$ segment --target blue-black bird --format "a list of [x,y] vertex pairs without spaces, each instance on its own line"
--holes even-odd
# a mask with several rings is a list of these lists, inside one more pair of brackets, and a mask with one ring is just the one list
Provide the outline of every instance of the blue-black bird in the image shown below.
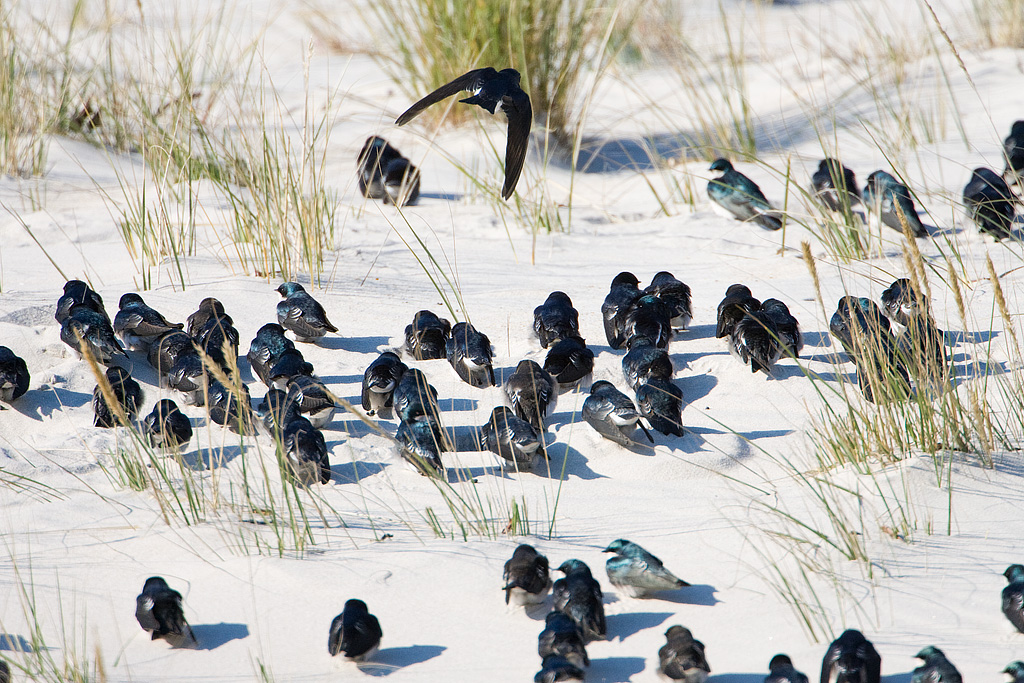
[[911,683],[962,683],[962,677],[960,673],[940,649],[934,646],[927,646],[915,655],[916,658],[922,659],[924,663],[919,667],[915,668],[912,674]]
[[430,106],[462,91],[471,91],[473,96],[459,101],[467,104],[478,105],[493,115],[500,109],[507,117],[507,138],[505,160],[505,176],[501,196],[507,200],[512,194],[518,181],[526,155],[533,116],[530,98],[520,85],[521,78],[518,71],[508,68],[499,72],[490,67],[473,70],[438,88],[414,104],[395,121],[400,126],[409,122]]
[[194,338],[196,346],[209,356],[211,360],[223,370],[225,374],[231,374],[236,370],[239,348],[240,334],[234,326],[231,317],[227,315],[210,317],[198,330]]
[[149,364],[158,372],[161,382],[165,381],[172,367],[179,358],[185,355],[196,355],[194,342],[186,332],[179,330],[171,330],[160,337],[151,344],[147,356]]
[[184,616],[182,605],[182,597],[180,593],[171,589],[162,577],[154,576],[146,580],[142,591],[137,597],[136,618],[143,630],[152,634],[151,640],[162,638],[175,647],[193,647],[197,645],[196,639]]
[[286,426],[295,419],[301,417],[298,407],[293,401],[289,400],[287,392],[271,387],[264,396],[257,408],[256,413],[265,429],[270,436],[277,438],[282,437]]
[[295,377],[302,375],[312,375],[314,371],[313,365],[305,360],[300,350],[296,348],[286,348],[267,372],[268,387],[275,388],[286,391],[290,380]]
[[394,409],[402,422],[409,422],[420,416],[425,415],[439,421],[441,412],[437,400],[437,390],[432,386],[424,373],[416,368],[409,368],[402,376],[394,390],[392,399]]
[[644,294],[633,303],[626,315],[624,331],[627,341],[634,337],[646,337],[652,340],[658,348],[667,348],[672,336],[672,309],[656,295]]
[[285,329],[279,323],[267,323],[258,330],[250,345],[247,358],[253,371],[266,386],[271,386],[270,372],[285,351],[295,348],[293,342],[285,336]]
[[762,371],[769,375],[783,352],[780,342],[780,334],[772,319],[760,309],[748,309],[745,316],[736,322],[729,339],[729,348],[731,355],[750,367],[752,372]]
[[890,331],[890,321],[873,302],[863,297],[844,296],[840,301],[830,321],[830,333],[839,340],[847,354],[856,366],[858,384],[865,398],[872,402],[892,400],[902,400],[911,396],[911,385],[905,359]]
[[114,366],[106,369],[105,378],[120,409],[120,416],[117,408],[112,407],[108,402],[100,386],[96,386],[93,392],[92,405],[94,412],[93,424],[97,427],[112,428],[120,424],[127,426],[135,418],[143,400],[143,393],[140,385],[130,375],[129,371],[118,366]]
[[550,577],[548,559],[543,555],[539,554],[533,546],[521,543],[514,551],[512,557],[504,564],[503,579],[506,604],[517,606],[543,603],[553,584]]
[[640,415],[633,401],[608,381],[598,380],[591,385],[590,394],[585,400],[581,410],[582,417],[603,437],[625,446],[635,445],[631,435],[638,426],[653,444],[653,438],[639,419]]
[[549,294],[544,303],[534,309],[534,318],[533,329],[540,342],[542,348],[547,348],[559,340],[563,340],[569,337],[579,337],[579,315],[568,295],[561,291],[554,291]]
[[334,415],[336,408],[335,402],[325,384],[317,377],[310,375],[300,374],[289,379],[287,385],[287,398],[296,405],[301,415],[309,420],[315,428],[320,429],[330,422]]
[[408,368],[395,353],[387,351],[380,354],[364,371],[361,394],[361,405],[368,415],[378,414],[386,417],[390,415],[393,404],[393,393],[399,381]]
[[680,625],[674,625],[665,632],[666,644],[659,649],[659,674],[664,680],[673,681],[683,681],[687,683],[703,683],[710,672],[710,667],[705,656],[705,648],[702,642],[694,639],[690,630]]
[[914,289],[910,280],[906,278],[900,278],[893,282],[881,295],[882,306],[889,318],[903,327],[904,331],[899,337],[898,346],[908,361],[916,359],[919,364],[937,364],[941,366],[945,361],[944,335],[936,325],[930,313],[927,297]]
[[173,400],[163,399],[157,402],[150,414],[142,420],[141,431],[146,437],[150,446],[175,450],[183,448],[191,439],[193,435],[192,427],[188,417],[183,414]]
[[637,544],[625,539],[616,539],[603,552],[615,553],[614,557],[608,559],[606,563],[606,572],[611,583],[633,597],[644,597],[658,591],[677,589],[691,585],[671,573],[659,559]]
[[1002,590],[1002,610],[1004,614],[1017,630],[1024,634],[1024,565],[1016,564],[1009,566],[1003,573],[1009,584]]
[[238,434],[248,434],[252,433],[251,401],[248,389],[244,384],[238,384],[237,392],[221,383],[211,378],[208,383],[206,394],[206,404],[210,418],[214,423],[227,427]]
[[588,566],[580,560],[570,558],[557,568],[566,575],[554,583],[552,590],[555,609],[564,613],[574,620],[585,641],[601,640],[606,638],[607,630],[603,604],[603,594],[598,581],[594,579]]
[[11,683],[11,673],[10,668],[6,661],[0,660],[0,683]]
[[1002,673],[1010,675],[1012,679],[1011,683],[1024,683],[1024,661],[1018,661],[1020,660],[1009,663],[1003,670]]
[[184,353],[178,357],[170,368],[166,377],[166,386],[184,394],[183,400],[186,405],[205,406],[208,370],[199,356],[193,349],[191,353]]
[[672,328],[686,330],[692,319],[691,294],[690,287],[673,276],[671,272],[661,271],[655,275],[650,284],[644,289],[643,293],[657,296],[669,307]]
[[564,337],[551,345],[545,358],[543,369],[554,377],[560,388],[566,388],[576,384],[592,373],[594,366],[594,353],[586,345],[585,340],[578,336],[572,335]]
[[419,197],[420,189],[420,175],[418,170],[393,146],[380,136],[370,136],[366,141],[357,158],[358,167],[357,171],[359,190],[364,197],[383,200],[387,203],[399,205],[415,204]]
[[623,347],[627,339],[626,332],[626,318],[634,302],[642,296],[642,292],[638,287],[639,282],[634,274],[625,271],[618,274],[613,280],[601,308],[606,338],[610,347],[617,350]]
[[772,207],[760,189],[750,178],[735,170],[731,162],[723,158],[718,158],[709,167],[709,171],[720,174],[708,182],[707,192],[710,199],[737,220],[746,221],[752,220],[762,227],[769,230],[779,230],[783,226],[778,211]]
[[367,605],[360,599],[348,599],[345,604],[343,612],[334,618],[330,627],[328,650],[333,657],[343,652],[345,658],[356,661],[362,661],[373,654],[378,648],[383,635],[378,619],[368,611]]
[[672,362],[666,350],[657,347],[651,339],[646,337],[632,337],[627,342],[628,350],[621,363],[624,376],[629,386],[636,390],[644,383],[655,377],[670,381],[674,370]]
[[737,322],[745,317],[748,310],[758,310],[761,306],[761,302],[753,297],[751,291],[747,286],[738,283],[729,286],[723,299],[719,304],[717,310],[716,338],[725,338],[730,337]]
[[556,406],[558,397],[558,382],[535,361],[526,359],[519,362],[514,372],[507,377],[503,386],[506,398],[516,415],[530,423],[539,433],[545,429],[545,420],[553,411]]
[[[185,331],[193,338],[197,338],[202,330],[211,319],[225,317],[226,313],[223,304],[215,298],[211,297],[207,297],[201,301],[198,309],[187,317]],[[228,315],[229,320],[229,324],[232,324],[229,317]]]
[[127,355],[118,342],[105,314],[101,314],[84,304],[77,304],[72,306],[67,316],[61,324],[60,339],[80,355],[84,355],[79,341],[79,337],[97,362],[108,366],[115,358],[128,359]]
[[25,394],[29,388],[30,376],[25,360],[14,354],[12,350],[5,346],[0,346],[0,402],[8,404]]
[[163,335],[174,330],[180,330],[185,326],[181,323],[169,323],[162,314],[145,304],[141,296],[135,293],[126,293],[119,299],[119,310],[113,321],[113,330],[129,349],[147,351],[153,342]]
[[773,656],[768,665],[769,673],[764,679],[764,683],[808,683],[808,677],[803,673],[797,670],[794,666],[790,657],[784,654],[778,654]]
[[104,317],[108,325],[112,324],[104,308],[102,297],[81,280],[69,280],[64,286],[62,296],[58,299],[56,307],[55,318],[58,323],[63,323],[75,305],[83,305]]
[[782,355],[798,358],[803,346],[803,340],[798,321],[790,312],[787,305],[778,299],[770,298],[762,302],[761,311],[775,326]]
[[472,386],[479,387],[493,386],[496,384],[492,365],[492,346],[487,336],[476,330],[469,322],[459,322],[452,328],[450,337],[447,341],[447,359],[460,378]]
[[409,420],[401,420],[396,435],[396,439],[400,447],[400,455],[424,476],[444,476],[444,467],[439,453],[446,449],[447,438],[438,420],[428,414],[421,414]]
[[877,213],[881,223],[901,233],[903,229],[900,216],[906,220],[911,234],[918,238],[927,236],[927,231],[921,222],[909,189],[890,174],[879,169],[871,174],[863,191],[863,202],[870,211]]
[[509,467],[518,471],[531,472],[534,468],[534,461],[537,456],[547,458],[543,438],[529,422],[519,417],[507,406],[499,406],[494,408],[488,421],[481,429],[480,434],[483,447],[501,457]]
[[558,610],[552,610],[545,618],[545,629],[538,635],[538,652],[542,659],[549,655],[557,655],[563,657],[575,666],[580,668],[591,665],[585,646],[585,642],[576,624],[569,616]]
[[654,376],[643,381],[636,390],[637,394],[637,405],[641,414],[655,430],[667,435],[684,436],[685,432],[682,426],[681,414],[683,397],[681,389],[670,379]]
[[276,312],[279,324],[294,334],[297,341],[311,343],[322,337],[328,332],[335,333],[339,331],[329,320],[322,305],[306,292],[300,284],[293,282],[284,282],[276,290],[284,299],[277,304]]
[[300,416],[291,419],[285,427],[282,438],[282,443],[291,473],[300,484],[310,486],[318,482],[324,484],[330,482],[331,474],[329,456],[323,434],[307,419]]
[[541,670],[534,676],[534,683],[558,683],[568,681],[585,681],[585,671],[566,658],[557,654],[549,654],[542,658]]
[[820,683],[880,683],[881,659],[871,642],[867,640],[860,631],[850,629],[843,632],[837,639],[832,642],[823,659],[820,679]]
[[1003,178],[990,169],[981,167],[973,169],[971,178],[964,188],[963,193],[964,206],[969,216],[977,225],[980,232],[988,234],[998,240],[1012,236],[1017,199]]
[[405,334],[406,340],[405,349],[407,353],[417,360],[426,360],[446,358],[448,340],[451,334],[451,325],[449,321],[440,317],[428,310],[421,310],[414,315],[413,322],[405,327]]
[[835,158],[826,158],[820,162],[817,170],[812,176],[812,185],[815,197],[825,205],[828,210],[835,212],[843,212],[853,205],[861,201],[861,194],[854,173]]
[[1004,154],[1006,162],[1004,177],[1009,185],[1018,185],[1024,172],[1024,120],[1018,120],[1012,124],[1010,133],[1004,142]]

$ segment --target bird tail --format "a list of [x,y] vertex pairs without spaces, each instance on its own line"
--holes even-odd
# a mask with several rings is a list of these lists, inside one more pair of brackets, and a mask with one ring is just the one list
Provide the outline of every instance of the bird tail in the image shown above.
[[459,102],[473,105],[477,105],[487,110],[490,114],[494,115],[498,104],[496,100],[485,99],[480,97],[477,94],[461,100]]

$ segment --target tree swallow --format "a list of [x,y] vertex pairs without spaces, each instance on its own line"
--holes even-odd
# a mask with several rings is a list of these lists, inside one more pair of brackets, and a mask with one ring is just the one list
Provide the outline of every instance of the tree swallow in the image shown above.
[[227,427],[238,434],[250,434],[252,418],[251,411],[251,401],[247,387],[243,384],[238,384],[238,395],[233,391],[216,380],[210,379],[207,386],[206,403],[210,419],[215,423]]
[[[905,360],[890,332],[889,320],[873,302],[863,297],[844,296],[840,301],[830,321],[830,333],[839,340],[847,354],[856,366],[858,384],[865,398],[872,403],[881,400],[902,400],[911,396],[911,385]],[[876,389],[883,389],[882,395],[876,396]]]
[[970,180],[963,189],[963,202],[968,215],[977,225],[980,232],[989,234],[998,241],[1012,236],[1014,219],[1016,214],[1016,204],[1019,200],[1011,191],[1005,180],[988,168],[981,167],[974,169]]
[[534,676],[534,683],[559,683],[569,681],[585,681],[585,672],[566,658],[556,654],[550,654],[542,658],[542,669]]
[[74,304],[61,324],[60,339],[82,357],[79,339],[87,346],[93,357],[98,363],[109,365],[115,357],[127,359],[127,355],[118,342],[105,314],[101,314],[84,304]]
[[159,337],[150,347],[147,358],[150,365],[157,371],[161,381],[166,381],[167,376],[177,360],[184,355],[196,355],[194,343],[191,337],[185,332],[178,330],[173,330]]
[[705,656],[705,646],[699,641],[694,639],[690,630],[680,625],[674,625],[665,632],[666,644],[659,649],[659,667],[658,671],[663,680],[672,681],[683,681],[687,683],[703,683],[710,672],[710,668]]
[[147,352],[151,344],[164,334],[176,329],[180,330],[185,326],[181,323],[169,323],[162,314],[145,304],[141,296],[135,293],[125,293],[119,301],[119,310],[113,321],[113,328],[115,333],[129,349]]
[[914,656],[924,661],[923,665],[914,669],[911,679],[911,683],[962,683],[962,676],[953,664],[949,661],[941,650],[934,646],[927,646]]
[[359,190],[364,197],[384,200],[384,202],[402,206],[417,203],[420,191],[420,173],[395,147],[379,136],[370,136],[366,141],[357,159],[358,165],[357,171]]
[[1014,661],[1007,665],[1002,672],[1002,673],[1010,675],[1013,680],[1009,683],[1024,683],[1024,661]]
[[181,594],[171,589],[161,576],[147,578],[141,594],[137,596],[136,618],[143,630],[152,634],[152,640],[163,638],[174,647],[194,647],[198,644],[192,631],[184,617]]
[[716,338],[725,338],[730,336],[737,322],[745,317],[747,310],[760,310],[761,302],[753,297],[749,288],[741,284],[734,284],[729,286],[723,299],[718,306],[717,313]]
[[293,282],[285,282],[278,287],[276,291],[284,298],[276,307],[278,321],[285,329],[291,331],[295,335],[296,341],[311,343],[322,337],[328,332],[337,333],[338,329],[329,321],[322,305],[307,293],[300,284]]
[[544,431],[546,418],[552,413],[557,404],[558,392],[558,382],[536,362],[531,360],[521,360],[517,366],[515,371],[506,378],[504,385],[504,391],[509,404],[517,416],[531,424],[539,432]]
[[78,305],[83,305],[101,315],[109,326],[111,322],[105,310],[102,297],[81,280],[70,280],[64,285],[63,294],[57,301],[55,318],[58,323],[63,323],[70,313],[73,306]]
[[568,295],[561,291],[555,291],[550,293],[544,303],[534,309],[534,318],[533,329],[540,342],[542,348],[547,348],[559,340],[579,336],[579,312],[574,308]]
[[671,322],[672,312],[671,308],[656,295],[644,294],[634,302],[627,313],[625,321],[625,334],[627,341],[631,338],[641,336],[651,339],[656,346],[663,349],[667,348],[672,335],[672,326]]
[[598,380],[591,385],[590,395],[585,399],[581,412],[582,417],[603,437],[627,447],[635,444],[631,436],[635,428],[639,427],[653,444],[653,438],[639,419],[640,415],[632,400],[608,381]]
[[628,350],[621,362],[624,376],[627,382],[634,390],[638,390],[641,385],[655,376],[665,380],[670,380],[674,371],[671,359],[665,350],[657,347],[649,337],[632,337],[627,342]]
[[185,353],[177,358],[167,374],[166,381],[167,387],[180,392],[184,394],[183,400],[186,405],[205,406],[205,393],[208,371],[198,354],[194,350],[190,353]]
[[887,172],[878,169],[869,176],[863,192],[863,200],[866,207],[877,213],[881,223],[903,234],[903,230],[900,215],[907,221],[911,234],[918,238],[927,236],[927,231],[921,222],[915,207],[914,201],[908,188]]
[[555,608],[572,618],[586,641],[606,639],[607,630],[603,604],[603,595],[599,583],[594,579],[588,566],[580,560],[570,559],[557,568],[566,575],[554,583],[552,591]]
[[227,374],[232,374],[237,367],[237,363],[240,337],[238,330],[233,326],[233,322],[230,316],[224,315],[217,317],[210,317],[198,330],[194,338],[196,345],[200,348]]
[[388,351],[380,354],[364,371],[361,394],[361,405],[368,415],[390,416],[393,403],[393,393],[399,381],[408,368],[395,353]]
[[405,327],[406,345],[404,350],[416,360],[425,360],[446,358],[448,340],[451,334],[451,325],[449,321],[440,317],[428,310],[421,310],[414,315],[413,323]]
[[290,349],[294,349],[294,344],[286,337],[284,328],[279,323],[267,323],[260,328],[251,343],[247,356],[253,371],[266,386],[271,386],[270,371],[284,352]]
[[164,448],[174,451],[182,448],[192,439],[193,431],[188,417],[181,413],[176,403],[169,399],[161,399],[154,407],[151,413],[144,418],[140,431],[145,434],[150,445],[159,448]]
[[409,422],[420,416],[426,415],[436,420],[440,419],[440,410],[437,400],[437,391],[429,382],[425,374],[417,368],[409,368],[402,376],[395,388],[392,399],[394,409],[402,422]]
[[907,359],[917,359],[922,364],[934,364],[940,367],[945,363],[945,346],[943,333],[935,324],[931,316],[926,295],[916,292],[908,278],[900,278],[895,281],[880,295],[883,307],[890,318],[905,329],[900,337],[898,346]]
[[362,600],[350,599],[346,602],[342,613],[335,617],[330,628],[328,650],[332,657],[344,652],[345,658],[356,661],[362,661],[371,656],[378,648],[383,635],[379,622],[375,616],[369,613],[367,605]]
[[0,346],[0,402],[9,404],[26,393],[29,387],[30,375],[25,361],[16,355],[12,350],[5,346]]
[[285,427],[282,439],[285,456],[292,474],[300,484],[308,487],[318,482],[324,484],[328,483],[331,478],[329,457],[323,434],[307,419],[301,416],[292,419]]
[[552,583],[549,573],[548,559],[537,552],[533,545],[521,544],[515,550],[512,556],[504,565],[503,578],[506,603],[517,607],[529,604],[538,604],[543,602],[551,589]]
[[851,629],[843,632],[837,639],[832,642],[823,659],[820,683],[880,683],[881,659],[871,642],[866,639],[861,632]]
[[312,375],[314,371],[313,365],[305,360],[301,351],[296,348],[286,348],[276,360],[267,373],[269,382],[268,387],[276,388],[287,392],[289,382],[292,378],[302,375]]
[[401,421],[397,430],[396,439],[400,447],[400,455],[424,476],[444,476],[445,471],[439,453],[445,449],[447,440],[443,430],[437,419],[429,415],[421,414],[409,420]]
[[287,385],[287,398],[296,405],[301,415],[309,420],[315,428],[320,429],[329,423],[334,416],[336,408],[335,403],[324,383],[320,379],[310,375],[300,374],[289,379]]
[[861,202],[861,194],[856,181],[855,174],[838,160],[831,158],[826,158],[820,162],[817,170],[812,176],[812,185],[814,192],[814,196],[824,204],[828,210],[835,212],[842,212],[857,203]]
[[218,300],[212,297],[207,297],[202,300],[197,310],[186,318],[186,330],[190,337],[195,338],[199,336],[200,332],[206,325],[209,320],[213,318],[221,318],[226,316],[225,310],[223,304]]
[[551,345],[545,358],[543,369],[554,377],[560,388],[566,388],[576,384],[592,373],[594,366],[594,352],[587,347],[585,342],[581,337],[573,335],[560,339]]
[[800,671],[796,670],[789,656],[782,654],[778,654],[773,657],[769,663],[769,675],[765,677],[764,683],[808,683],[808,677]]
[[691,291],[689,286],[674,277],[670,272],[662,271],[655,275],[649,286],[644,289],[643,293],[657,296],[669,307],[672,327],[677,329],[687,330],[692,318],[691,297]]
[[799,358],[799,354],[803,347],[803,340],[798,321],[790,312],[785,303],[777,299],[770,298],[761,303],[761,311],[773,324],[778,335],[778,342],[782,351],[783,355]]
[[682,425],[681,414],[683,395],[681,390],[671,379],[655,376],[647,379],[636,389],[637,395],[637,405],[642,416],[646,418],[651,427],[666,435],[684,436],[685,432]]
[[447,359],[462,380],[476,387],[494,386],[496,384],[492,366],[492,346],[486,335],[477,331],[469,322],[459,322],[452,328],[451,336],[447,341]]
[[553,610],[545,618],[545,628],[538,637],[538,653],[542,658],[553,654],[563,657],[573,665],[580,668],[591,665],[585,646],[585,642],[575,622],[569,616],[558,610]]
[[289,400],[287,392],[274,388],[270,388],[265,395],[257,408],[257,414],[269,436],[276,438],[282,438],[285,427],[294,419],[301,417],[298,407],[293,401]]
[[625,330],[626,318],[634,302],[642,296],[642,292],[638,288],[639,281],[631,272],[621,272],[613,280],[601,308],[607,341],[611,348],[617,350],[623,347],[627,339]]
[[114,397],[123,413],[124,421],[117,415],[117,411],[109,405],[99,385],[94,388],[92,402],[94,413],[94,422],[95,427],[112,428],[119,425],[126,426],[135,418],[143,400],[143,395],[141,387],[130,375],[129,371],[116,365],[107,369],[105,375]]
[[619,539],[612,542],[604,551],[616,554],[606,562],[606,571],[611,583],[633,597],[645,597],[657,591],[677,589],[691,585],[667,570],[659,559],[640,546],[625,539]]
[[750,367],[752,372],[762,371],[770,375],[774,365],[784,352],[780,343],[780,334],[772,319],[759,309],[747,309],[745,316],[736,322],[729,340],[729,348],[731,355]]
[[547,457],[544,447],[543,439],[529,422],[520,418],[509,408],[505,406],[494,407],[489,420],[481,429],[481,439],[483,447],[499,456],[515,470],[529,472],[533,470],[535,456]]
[[708,182],[707,191],[709,198],[733,217],[741,221],[752,220],[763,228],[774,231],[782,228],[779,212],[771,206],[759,187],[748,177],[735,170],[730,162],[722,157],[712,163],[708,170],[720,174]]
[[1018,185],[1024,172],[1024,120],[1013,122],[1009,136],[1004,140],[1004,154],[1006,161],[1004,177],[1009,185]]
[[1002,591],[1002,610],[1004,614],[1017,630],[1024,634],[1024,565],[1015,564],[1010,566],[1003,572],[1009,584]]

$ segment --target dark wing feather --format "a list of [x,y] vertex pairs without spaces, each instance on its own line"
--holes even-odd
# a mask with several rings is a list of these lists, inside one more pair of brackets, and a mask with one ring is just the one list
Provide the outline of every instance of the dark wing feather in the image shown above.
[[497,75],[493,68],[487,68],[473,70],[438,88],[411,106],[395,120],[398,126],[404,125],[413,119],[430,106],[462,91],[477,89],[482,80],[485,71]]
[[532,107],[529,96],[521,90],[517,89],[511,94],[504,97],[503,102],[508,121],[505,166],[505,179],[502,191],[502,197],[507,200],[514,191],[523,167],[526,155],[532,122]]
[[823,659],[820,677],[820,683],[830,683],[831,673],[834,666],[836,666],[842,653],[842,646],[834,642],[829,648]]

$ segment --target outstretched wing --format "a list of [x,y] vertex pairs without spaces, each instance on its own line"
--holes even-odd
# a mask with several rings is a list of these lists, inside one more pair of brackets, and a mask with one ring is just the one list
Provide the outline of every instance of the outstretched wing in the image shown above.
[[505,179],[502,191],[502,197],[507,200],[515,189],[524,164],[533,117],[529,95],[520,89],[515,89],[511,94],[503,97],[503,107],[508,119],[505,165]]
[[401,127],[413,119],[428,107],[457,93],[467,90],[476,90],[486,78],[498,74],[492,67],[473,70],[438,88],[414,104],[396,119],[396,124]]

